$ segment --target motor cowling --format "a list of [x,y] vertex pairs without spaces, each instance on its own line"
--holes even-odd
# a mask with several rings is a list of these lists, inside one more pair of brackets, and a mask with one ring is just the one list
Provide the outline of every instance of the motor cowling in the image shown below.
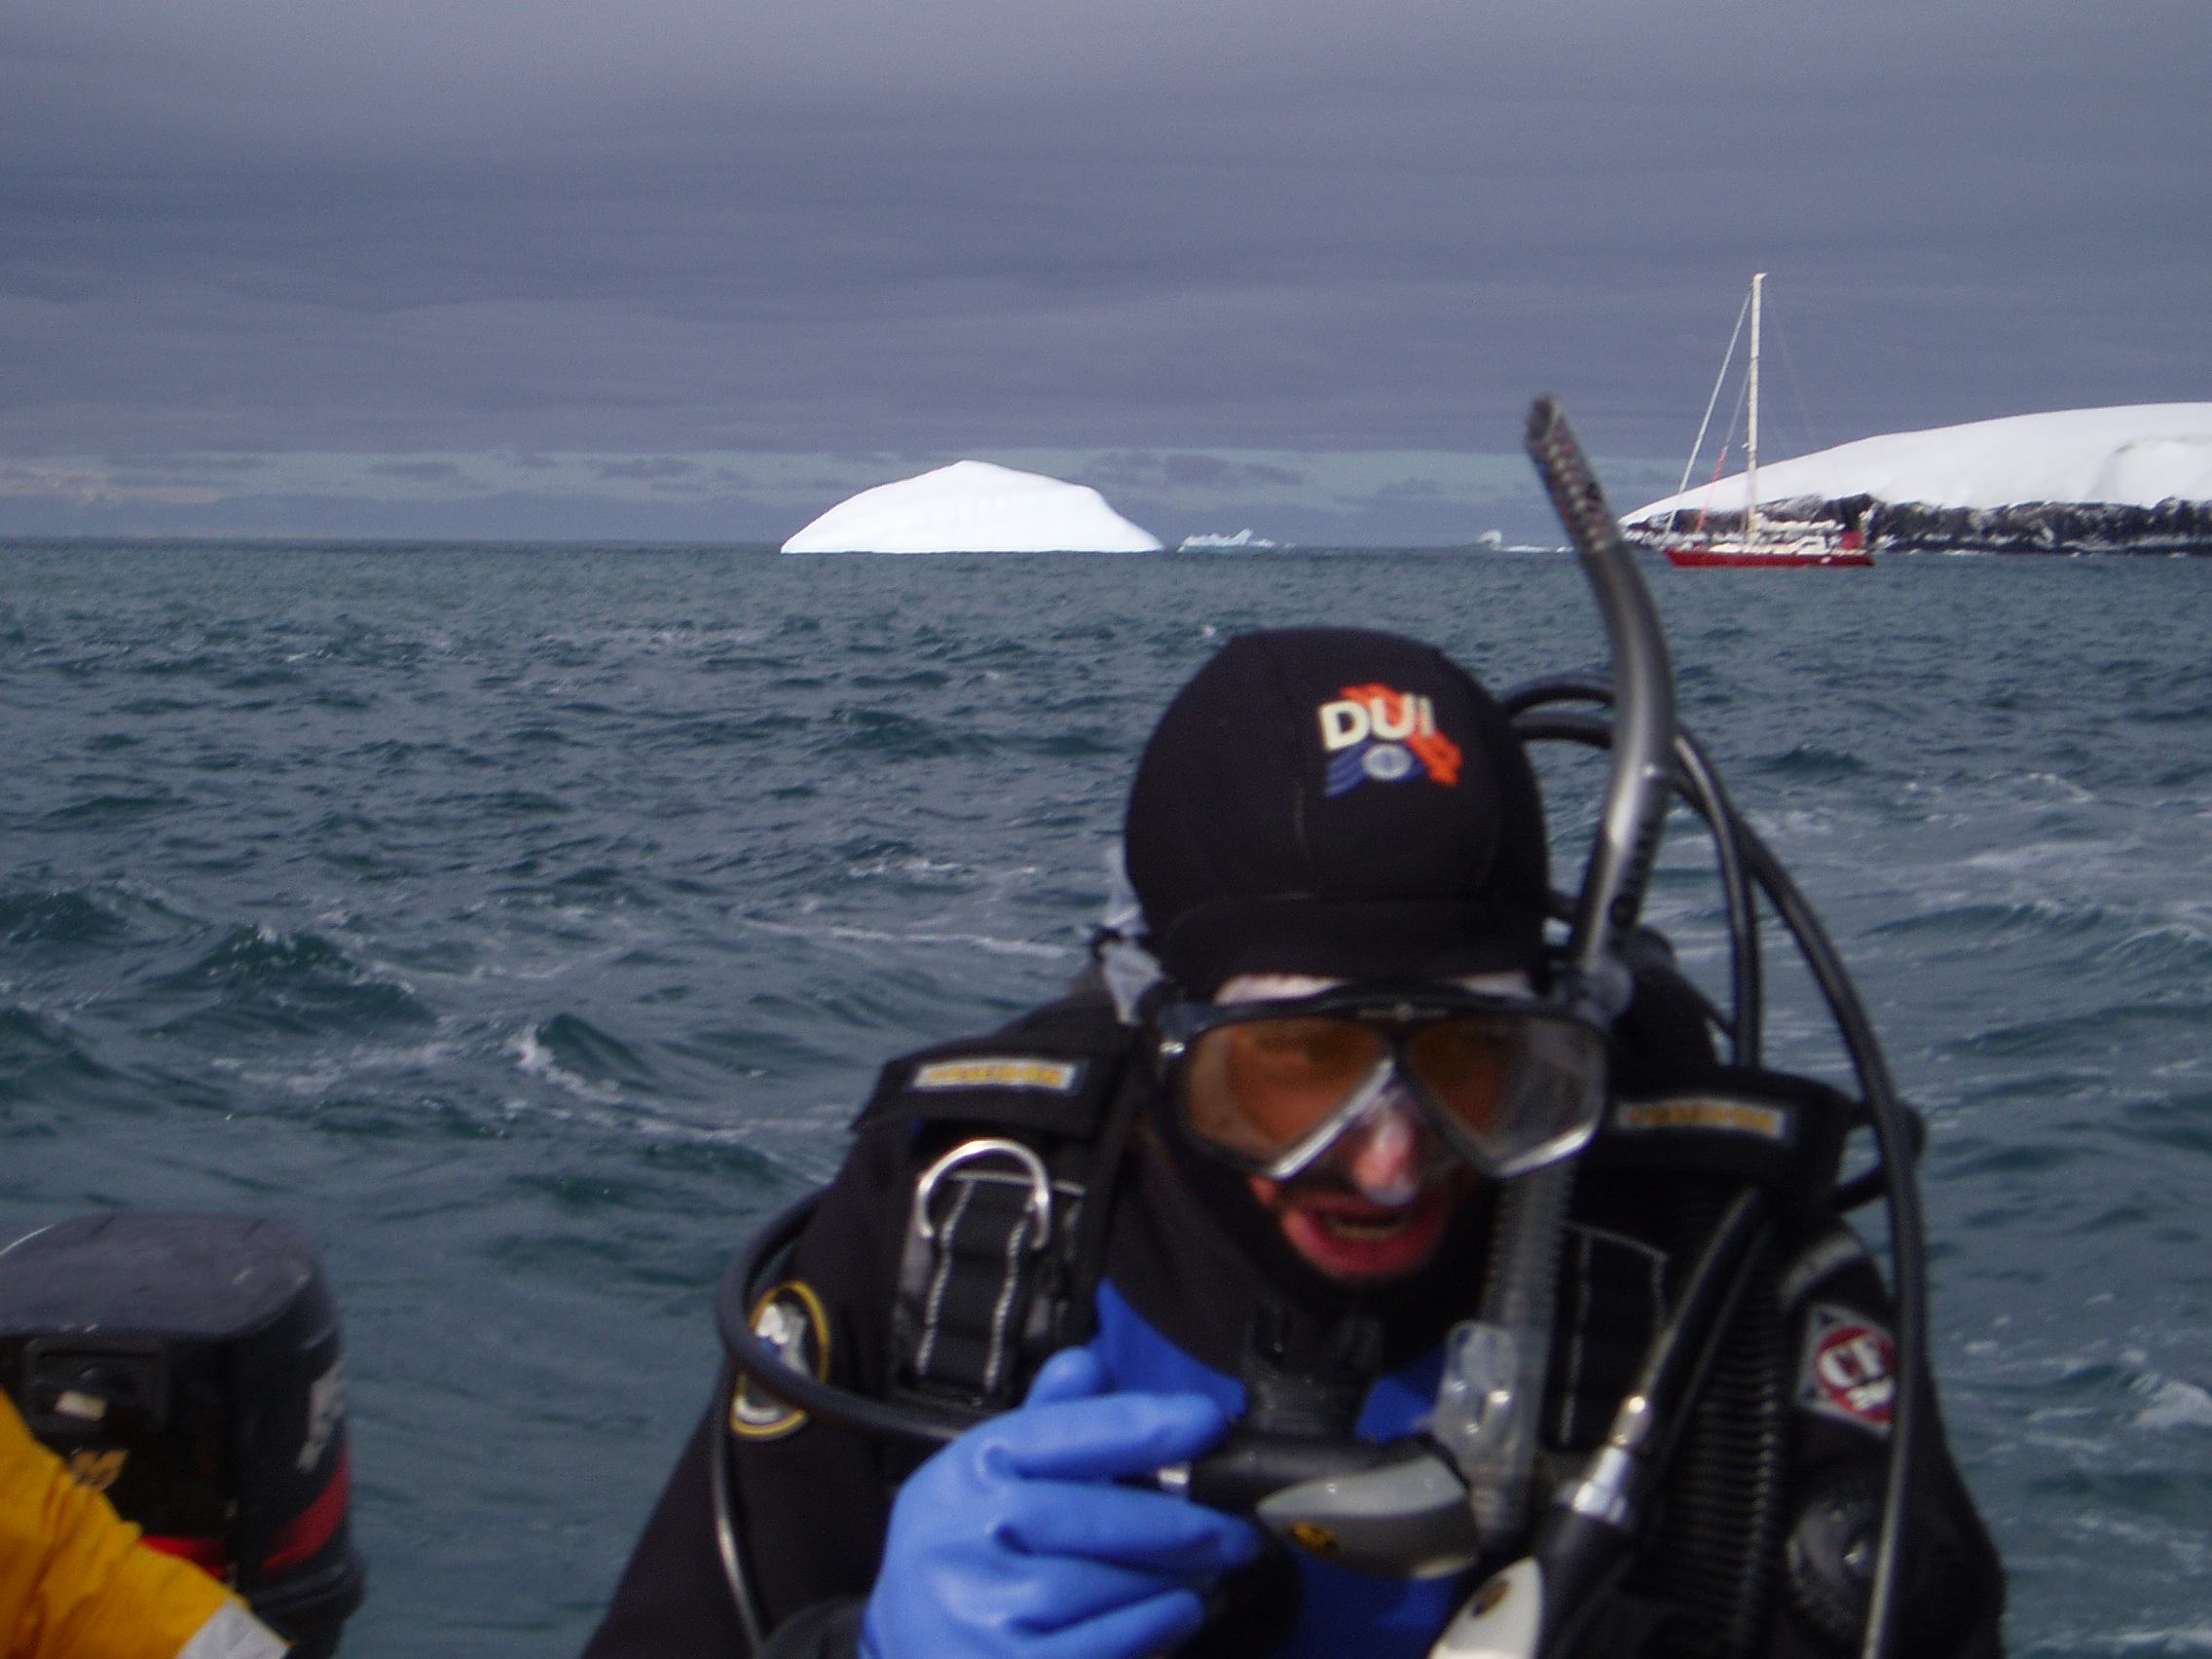
[[265,1623],[295,1643],[293,1659],[327,1659],[363,1594],[364,1574],[349,1528],[350,1462],[337,1313],[306,1235],[283,1221],[219,1215],[111,1214],[73,1218],[32,1234],[0,1253],[0,1378],[33,1435],[64,1458],[79,1481],[104,1492],[124,1519],[139,1525],[149,1546],[190,1560],[237,1590]]

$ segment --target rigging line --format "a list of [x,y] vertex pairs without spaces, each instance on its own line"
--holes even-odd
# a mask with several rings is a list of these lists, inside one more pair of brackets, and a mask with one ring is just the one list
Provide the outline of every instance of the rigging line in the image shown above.
[[1738,395],[1726,435],[1717,453],[1713,474],[1707,485],[1700,506],[1696,530],[1702,531],[1712,507],[1713,495],[1721,479],[1726,462],[1729,440],[1741,427],[1748,400],[1749,380],[1748,373],[1745,380],[1739,383]]
[[1729,367],[1751,305],[1751,296],[1748,289],[1712,393],[1677,493],[1685,493],[1714,410],[1726,379]]
[[1791,382],[1808,449],[1805,453],[1825,447],[1815,429],[1790,350],[1787,335],[1783,333],[1774,306],[1770,300],[1767,307],[1768,325],[1778,344]]
[[1729,451],[1729,445],[1725,440],[1717,451],[1715,463],[1699,507],[1697,518],[1693,530],[1693,534],[1703,534],[1710,511],[1712,496],[1719,481]]

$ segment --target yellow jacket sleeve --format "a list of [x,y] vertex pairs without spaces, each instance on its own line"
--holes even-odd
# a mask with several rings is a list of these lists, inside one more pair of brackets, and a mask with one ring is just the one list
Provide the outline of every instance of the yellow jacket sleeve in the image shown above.
[[138,1528],[121,1521],[104,1495],[75,1482],[58,1457],[32,1438],[6,1393],[0,1391],[0,1659],[171,1659],[232,1597],[223,1586],[192,1565],[140,1545]]

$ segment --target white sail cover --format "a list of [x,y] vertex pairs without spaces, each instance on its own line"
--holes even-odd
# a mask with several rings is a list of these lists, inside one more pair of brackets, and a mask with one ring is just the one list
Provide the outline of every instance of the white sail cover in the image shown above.
[[784,543],[784,553],[855,552],[907,554],[945,552],[1157,552],[1163,543],[1116,513],[1095,490],[990,463],[966,460],[919,476],[867,489],[830,509]]
[[[1864,493],[1882,501],[1945,507],[1989,508],[2035,502],[2109,503],[2151,507],[2165,499],[2212,500],[2212,403],[2173,403],[2044,413],[1872,437],[1759,467],[1758,493],[1761,503],[1808,498],[1834,500]],[[1735,512],[1744,508],[1744,480],[1740,473],[1641,507],[1624,516],[1630,523],[1681,508]]]

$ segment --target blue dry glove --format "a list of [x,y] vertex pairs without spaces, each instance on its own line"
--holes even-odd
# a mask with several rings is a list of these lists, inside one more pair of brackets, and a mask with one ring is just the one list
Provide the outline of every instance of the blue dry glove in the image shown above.
[[1158,1492],[1111,1483],[1196,1456],[1223,1435],[1227,1421],[1218,1407],[1199,1394],[1107,1393],[1103,1366],[1089,1351],[1071,1348],[1048,1361],[1021,1408],[981,1423],[934,1456],[905,1483],[893,1507],[883,1563],[866,1610],[862,1649],[867,1659],[1145,1659],[1196,1632],[1204,1615],[1197,1584],[1252,1557],[1259,1541],[1250,1523]]

